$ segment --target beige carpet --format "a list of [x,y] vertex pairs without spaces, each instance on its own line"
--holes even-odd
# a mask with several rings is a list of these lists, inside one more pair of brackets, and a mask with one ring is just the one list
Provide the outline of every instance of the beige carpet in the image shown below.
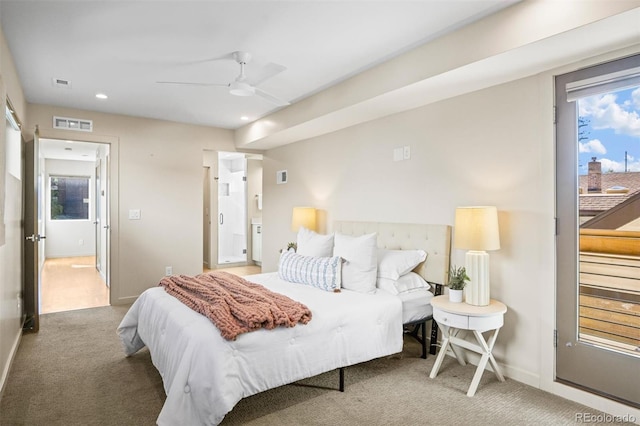
[[[474,372],[475,366],[462,367],[453,359],[446,359],[437,378],[432,380],[428,376],[435,357],[430,355],[427,361],[419,358],[420,348],[412,339],[406,337],[404,353],[346,368],[346,393],[337,392],[338,372],[332,372],[243,399],[224,420],[224,425],[405,425],[575,425],[576,413],[599,413],[586,407],[549,394],[509,379],[500,384],[491,372],[485,373],[474,398],[467,398],[466,392]],[[0,403],[0,425],[154,425],[165,398],[161,380],[146,349],[129,358],[125,359],[115,330],[128,307],[103,307],[42,315],[40,333],[24,335]]]

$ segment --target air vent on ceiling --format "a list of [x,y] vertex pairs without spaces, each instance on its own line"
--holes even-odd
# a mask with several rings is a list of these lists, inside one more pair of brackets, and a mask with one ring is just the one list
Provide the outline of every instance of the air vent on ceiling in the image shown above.
[[53,116],[53,127],[56,129],[75,130],[79,131],[92,132],[92,120],[63,117]]
[[56,78],[52,78],[52,83],[54,87],[61,88],[71,89],[72,83],[68,80]]

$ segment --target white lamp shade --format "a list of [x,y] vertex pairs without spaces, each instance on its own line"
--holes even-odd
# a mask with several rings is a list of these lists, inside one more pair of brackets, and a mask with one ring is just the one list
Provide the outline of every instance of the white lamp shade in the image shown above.
[[496,250],[500,249],[499,233],[497,208],[493,206],[477,206],[473,207],[460,207],[456,209],[455,216],[455,224],[454,247],[460,249],[474,250],[479,251]]
[[298,232],[301,227],[314,231],[316,230],[316,209],[311,207],[294,207],[293,209],[291,229],[295,232]]

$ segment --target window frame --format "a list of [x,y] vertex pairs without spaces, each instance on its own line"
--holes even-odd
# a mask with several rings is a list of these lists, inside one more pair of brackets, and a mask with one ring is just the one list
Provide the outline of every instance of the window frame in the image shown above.
[[[91,187],[92,177],[89,175],[79,175],[57,174],[51,174],[48,176],[49,180],[49,184],[47,196],[48,197],[49,205],[48,220],[54,222],[91,221],[91,217],[92,203],[93,205]],[[86,206],[86,218],[62,218],[54,217],[53,179],[86,179],[87,185],[86,190],[87,198],[83,197],[83,202]],[[84,202],[85,198],[88,202]]]

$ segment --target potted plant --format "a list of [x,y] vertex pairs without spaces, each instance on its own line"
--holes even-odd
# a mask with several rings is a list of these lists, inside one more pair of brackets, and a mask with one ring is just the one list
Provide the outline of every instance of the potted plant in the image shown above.
[[447,286],[449,287],[449,300],[452,302],[462,302],[463,290],[466,284],[466,281],[470,280],[466,273],[466,267],[460,267],[456,268],[456,265],[451,265],[449,272],[449,277]]

